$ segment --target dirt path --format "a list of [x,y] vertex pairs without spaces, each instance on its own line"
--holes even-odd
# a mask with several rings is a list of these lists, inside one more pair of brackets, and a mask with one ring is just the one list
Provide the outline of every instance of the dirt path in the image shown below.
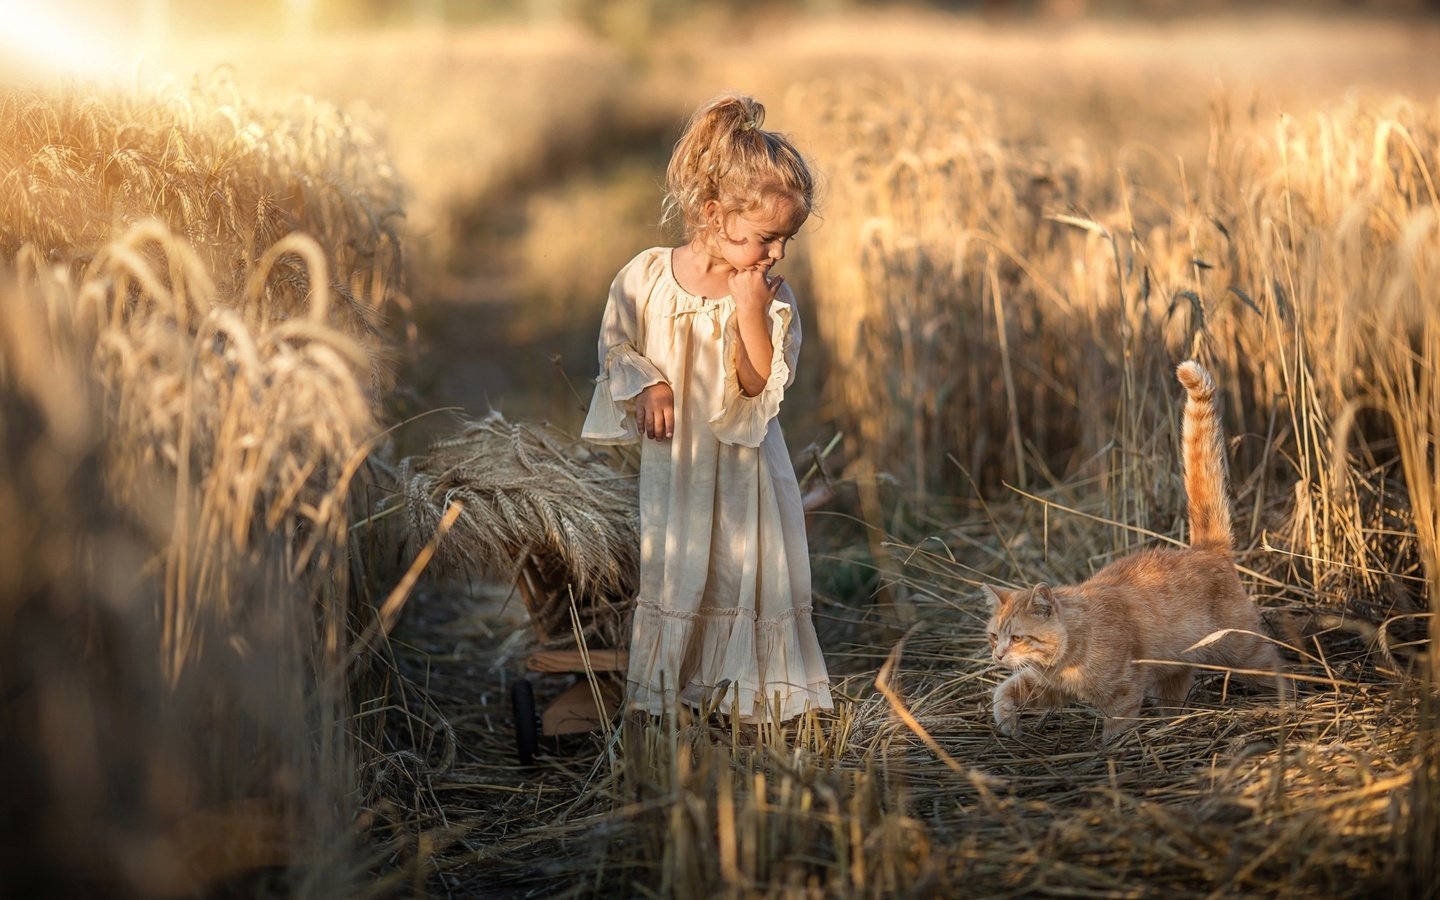
[[503,272],[488,272],[443,284],[425,300],[417,316],[419,355],[411,384],[437,408],[457,406],[476,416],[514,391],[514,382],[509,333],[516,293],[514,278]]

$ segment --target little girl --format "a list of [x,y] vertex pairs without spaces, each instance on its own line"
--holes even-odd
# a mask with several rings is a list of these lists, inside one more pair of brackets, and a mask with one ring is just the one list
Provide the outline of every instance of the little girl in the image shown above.
[[765,107],[750,97],[725,95],[708,102],[694,114],[676,145],[667,172],[666,221],[681,218],[687,240],[682,246],[646,249],[620,270],[611,287],[599,339],[600,373],[582,437],[599,444],[642,441],[640,479],[642,557],[627,676],[630,706],[656,715],[680,702],[693,706],[713,703],[720,712],[747,722],[788,719],[806,710],[832,707],[826,667],[812,621],[811,579],[801,495],[776,415],[792,378],[802,335],[792,292],[772,268],[811,212],[815,184],[806,163],[787,138],[761,128]]

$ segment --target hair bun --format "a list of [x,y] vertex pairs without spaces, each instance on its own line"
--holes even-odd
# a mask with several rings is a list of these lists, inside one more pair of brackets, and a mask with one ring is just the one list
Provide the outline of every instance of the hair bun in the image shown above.
[[765,107],[757,100],[751,97],[738,97],[737,102],[740,119],[738,130],[743,133],[755,131],[760,129],[765,117]]
[[747,208],[767,197],[784,195],[800,214],[799,222],[812,211],[814,180],[801,154],[785,136],[763,130],[766,108],[758,99],[744,94],[728,93],[719,95],[700,107],[691,117],[674,149],[666,174],[666,197],[663,221],[682,219],[688,237],[706,228],[702,211],[706,203],[715,199],[730,211]]

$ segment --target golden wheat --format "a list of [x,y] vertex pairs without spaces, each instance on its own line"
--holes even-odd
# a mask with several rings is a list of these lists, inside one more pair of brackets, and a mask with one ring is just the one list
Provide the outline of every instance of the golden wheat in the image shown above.
[[[0,495],[31,483],[39,493],[4,514],[41,543],[16,545],[21,554],[75,540],[74,554],[32,571],[37,590],[4,591],[6,646],[40,639],[56,658],[17,655],[16,741],[47,758],[29,774],[75,838],[36,840],[33,876],[74,868],[76,889],[91,879],[144,893],[208,890],[277,866],[276,882],[309,883],[344,893],[357,867],[350,837],[357,748],[345,735],[349,700],[345,665],[353,624],[349,531],[355,482],[376,434],[375,401],[387,351],[375,318],[400,285],[398,245],[390,222],[398,188],[344,120],[317,106],[267,119],[232,95],[107,96],[70,90],[44,95],[6,91],[0,101],[6,139],[0,142],[0,269],[6,274],[0,389],[22,412],[5,414],[5,428],[29,451],[8,459]],[[143,801],[129,811],[99,808],[103,784],[127,778],[148,749],[154,750]],[[76,674],[63,698],[42,689],[61,663]],[[150,817],[129,843],[115,835],[119,814]],[[113,665],[128,695],[107,703],[105,678]],[[62,475],[65,469],[87,472],[82,498]],[[87,525],[90,506],[120,527]],[[48,721],[78,730],[72,736],[39,727]],[[87,634],[116,645],[110,657]],[[81,756],[63,751],[67,738],[83,749]],[[108,731],[114,753],[96,743]]]
[[[313,275],[325,279],[315,290],[333,292],[339,300],[331,320],[380,355],[379,318],[402,293],[398,227],[402,212],[399,185],[381,149],[367,132],[334,107],[310,101],[277,111],[253,107],[218,76],[199,87],[150,96],[74,88],[53,94],[11,88],[0,97],[0,170],[7,174],[0,188],[0,252],[12,257],[25,242],[36,245],[50,260],[85,262],[128,226],[153,218],[190,244],[223,297],[251,294],[273,316],[287,316],[307,307]],[[295,231],[304,231],[317,241],[327,265],[303,265],[286,253],[262,265],[261,254]]]
[[455,434],[432,445],[423,456],[402,459],[395,478],[401,495],[381,505],[404,509],[409,543],[420,545],[430,541],[448,507],[457,502],[464,505],[450,539],[438,548],[437,573],[500,575],[512,583],[526,573],[539,605],[531,609],[537,633],[551,635],[557,647],[577,639],[569,624],[572,601],[582,617],[581,633],[598,646],[623,647],[629,639],[629,615],[638,578],[640,548],[637,481],[558,433],[540,426],[508,423],[496,412],[481,421],[463,422]]
[[[809,253],[825,348],[855,365],[828,390],[830,408],[860,443],[860,459],[873,470],[898,472],[919,491],[968,491],[967,477],[991,485],[1002,477],[1023,487],[1036,473],[1096,470],[1111,486],[1114,519],[1130,522],[1174,521],[1165,372],[1174,358],[1197,353],[1216,358],[1225,373],[1235,433],[1265,434],[1260,453],[1242,447],[1241,465],[1293,463],[1282,479],[1272,468],[1252,500],[1255,514],[1290,499],[1284,543],[1308,562],[1286,568],[1317,589],[1340,590],[1355,579],[1372,592],[1380,574],[1402,567],[1399,558],[1375,559],[1377,532],[1414,527],[1377,518],[1376,483],[1330,461],[1351,458],[1331,440],[1336,422],[1384,399],[1356,400],[1353,386],[1409,380],[1410,364],[1378,352],[1420,325],[1430,289],[1437,111],[1406,102],[1378,108],[1356,101],[1316,116],[1305,130],[1283,120],[1272,136],[1235,128],[1220,109],[1199,196],[1176,184],[1162,191],[1101,174],[1083,151],[1064,158],[1003,139],[983,97],[873,80],[850,86],[812,85],[794,101],[794,110],[842,110],[807,125],[831,179],[831,214]],[[1365,445],[1359,452],[1388,477],[1400,471]],[[1433,480],[1416,468],[1404,490],[1427,494]],[[1362,416],[1372,428],[1365,441],[1382,446],[1393,438]],[[945,366],[953,354],[968,364]]]
[[[50,272],[6,286],[0,310],[0,392],[6,399],[7,446],[29,449],[6,459],[4,515],[32,541],[6,542],[30,585],[6,585],[0,596],[16,691],[7,700],[13,751],[28,746],[40,761],[27,771],[40,803],[67,825],[66,839],[35,838],[35,858],[22,870],[54,889],[53,872],[74,869],[76,890],[92,878],[146,894],[200,890],[272,865],[338,887],[354,874],[337,805],[347,794],[350,750],[344,742],[314,737],[344,722],[345,694],[315,686],[327,654],[308,637],[334,618],[344,625],[345,587],[332,579],[332,562],[290,569],[298,525],[315,525],[332,560],[344,551],[331,523],[313,521],[313,504],[349,487],[334,483],[335,450],[280,440],[282,460],[232,430],[277,434],[275,394],[337,412],[328,427],[357,441],[370,420],[363,364],[346,368],[341,383],[329,372],[263,386],[300,349],[281,342],[260,358],[259,381],[237,380],[206,326],[226,312],[213,309],[191,335],[183,331],[166,296],[146,296],[115,325],[92,308],[98,296],[119,304],[101,273],[78,289]],[[99,807],[106,783],[121,784],[147,758],[144,798],[128,810]],[[222,327],[239,343],[254,342],[247,326],[233,318]],[[280,516],[271,529],[251,517],[268,506]],[[307,382],[327,395],[318,401],[295,388]],[[122,820],[141,814],[144,828],[130,832]],[[130,271],[141,284],[155,281],[156,272]],[[294,852],[303,845],[318,853],[307,862]],[[11,491],[32,484],[23,500]],[[68,685],[57,695],[42,685]]]

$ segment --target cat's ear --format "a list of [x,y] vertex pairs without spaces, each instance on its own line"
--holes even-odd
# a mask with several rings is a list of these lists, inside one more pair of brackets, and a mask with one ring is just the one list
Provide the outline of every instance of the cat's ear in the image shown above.
[[981,584],[982,592],[986,600],[989,610],[993,613],[1002,603],[1000,596],[989,584]]
[[1042,582],[1035,585],[1031,593],[1029,602],[1032,610],[1042,617],[1048,618],[1054,613],[1056,602],[1052,590],[1048,584]]

